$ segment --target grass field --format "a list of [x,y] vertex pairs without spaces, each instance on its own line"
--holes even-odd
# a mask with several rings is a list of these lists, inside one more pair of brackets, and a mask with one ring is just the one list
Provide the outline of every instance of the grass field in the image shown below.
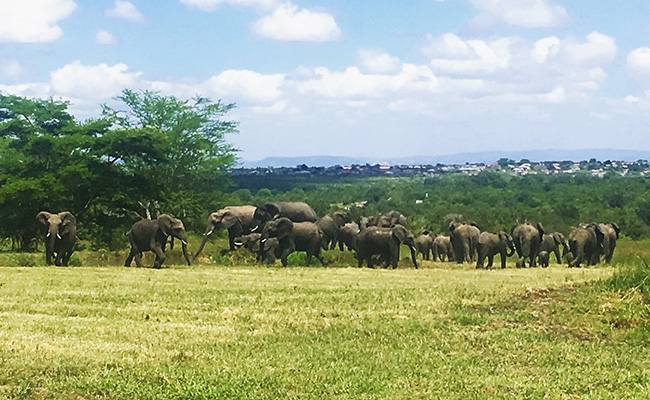
[[[287,268],[246,265],[173,266],[159,270],[116,267],[0,267],[0,397],[48,399],[184,399],[188,398],[297,399],[348,398],[360,399],[471,398],[625,399],[650,397],[649,310],[639,290],[613,291],[604,284],[617,267],[570,269],[556,264],[547,269],[476,271],[471,266],[428,262],[420,269],[375,270],[340,267]],[[629,264],[647,251],[644,243],[622,242],[617,250],[619,258]],[[0,262],[26,256],[4,254]],[[93,255],[110,261],[119,254]],[[90,254],[80,254],[80,259],[90,260]]]

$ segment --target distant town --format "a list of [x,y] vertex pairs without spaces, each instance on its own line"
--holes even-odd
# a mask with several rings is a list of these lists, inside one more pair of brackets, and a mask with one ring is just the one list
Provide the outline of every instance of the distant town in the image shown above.
[[391,176],[429,176],[459,173],[473,175],[486,170],[509,173],[513,175],[546,174],[567,174],[588,173],[595,176],[601,177],[610,172],[625,176],[644,176],[650,173],[650,164],[647,160],[629,161],[600,161],[593,159],[578,162],[570,161],[557,161],[535,162],[525,159],[518,161],[501,157],[496,163],[437,164],[415,165],[361,164],[343,165],[337,165],[329,167],[314,167],[303,164],[292,167],[278,167],[234,168],[230,173],[232,177],[261,176],[289,176],[360,177]]

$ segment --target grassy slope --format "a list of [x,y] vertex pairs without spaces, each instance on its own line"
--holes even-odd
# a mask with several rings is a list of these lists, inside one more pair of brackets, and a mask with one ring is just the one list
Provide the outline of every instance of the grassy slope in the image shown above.
[[[644,398],[650,390],[648,310],[636,290],[615,293],[584,282],[611,276],[613,268],[568,269],[555,265],[548,269],[477,271],[467,265],[422,262],[424,269],[375,270],[350,268],[287,268],[199,266],[158,270],[111,267],[57,268],[0,267],[0,398],[152,398],[538,398]],[[616,258],[630,264],[647,252],[647,243],[622,241]],[[99,265],[121,262],[122,254],[80,254],[84,261],[94,260]],[[335,264],[345,263],[346,258],[334,252],[329,255]]]

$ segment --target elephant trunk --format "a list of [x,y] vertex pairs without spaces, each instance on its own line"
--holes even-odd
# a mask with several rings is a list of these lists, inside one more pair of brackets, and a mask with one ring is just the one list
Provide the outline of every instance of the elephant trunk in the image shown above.
[[190,259],[188,255],[187,248],[187,242],[184,240],[182,240],[182,249],[183,255],[185,259],[187,262],[188,266],[191,265]]
[[207,242],[208,238],[212,233],[214,230],[212,223],[209,223],[207,226],[203,235],[203,239],[201,244],[194,256],[194,260],[196,260],[199,255]]
[[509,243],[506,249],[506,255],[507,257],[511,257],[513,256],[515,252],[515,248],[513,242]]
[[416,258],[416,250],[415,246],[410,246],[411,256],[411,258],[415,268],[416,268],[417,270],[418,266]]

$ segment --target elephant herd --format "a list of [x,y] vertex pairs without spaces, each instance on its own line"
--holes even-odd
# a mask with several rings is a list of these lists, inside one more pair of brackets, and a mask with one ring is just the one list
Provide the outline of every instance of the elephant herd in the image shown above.
[[[476,263],[476,268],[491,268],[496,255],[500,256],[501,268],[506,268],[506,259],[517,253],[516,267],[548,266],[552,254],[557,263],[567,262],[570,267],[578,267],[583,263],[593,266],[603,260],[610,263],[620,231],[615,223],[583,223],[569,233],[568,240],[559,232],[546,233],[542,225],[528,222],[518,224],[511,232],[482,232],[474,221],[454,221],[449,224],[448,235],[438,235],[427,230],[416,238],[406,229],[407,217],[396,211],[352,221],[348,212],[334,211],[319,218],[311,207],[303,202],[273,202],[256,206],[228,206],[210,214],[199,248],[194,255],[194,260],[200,255],[212,233],[224,229],[228,231],[229,248],[221,251],[226,252],[243,247],[256,254],[257,261],[272,265],[278,258],[285,267],[290,253],[306,252],[306,266],[314,256],[325,266],[322,250],[335,249],[353,251],[360,267],[366,264],[370,267],[377,265],[397,267],[401,245],[409,247],[412,264],[417,268],[417,254],[421,254],[424,260],[432,260]],[[134,258],[138,267],[142,266],[142,251],[152,251],[155,255],[154,268],[160,268],[163,263],[168,239],[180,239],[184,259],[191,264],[187,249],[187,235],[182,221],[170,214],[163,214],[154,219],[144,219],[135,223],[127,234],[131,248],[124,265],[129,267]],[[69,212],[54,214],[42,210],[36,218],[45,230],[46,260],[48,264],[67,265],[76,243],[76,218]]]

